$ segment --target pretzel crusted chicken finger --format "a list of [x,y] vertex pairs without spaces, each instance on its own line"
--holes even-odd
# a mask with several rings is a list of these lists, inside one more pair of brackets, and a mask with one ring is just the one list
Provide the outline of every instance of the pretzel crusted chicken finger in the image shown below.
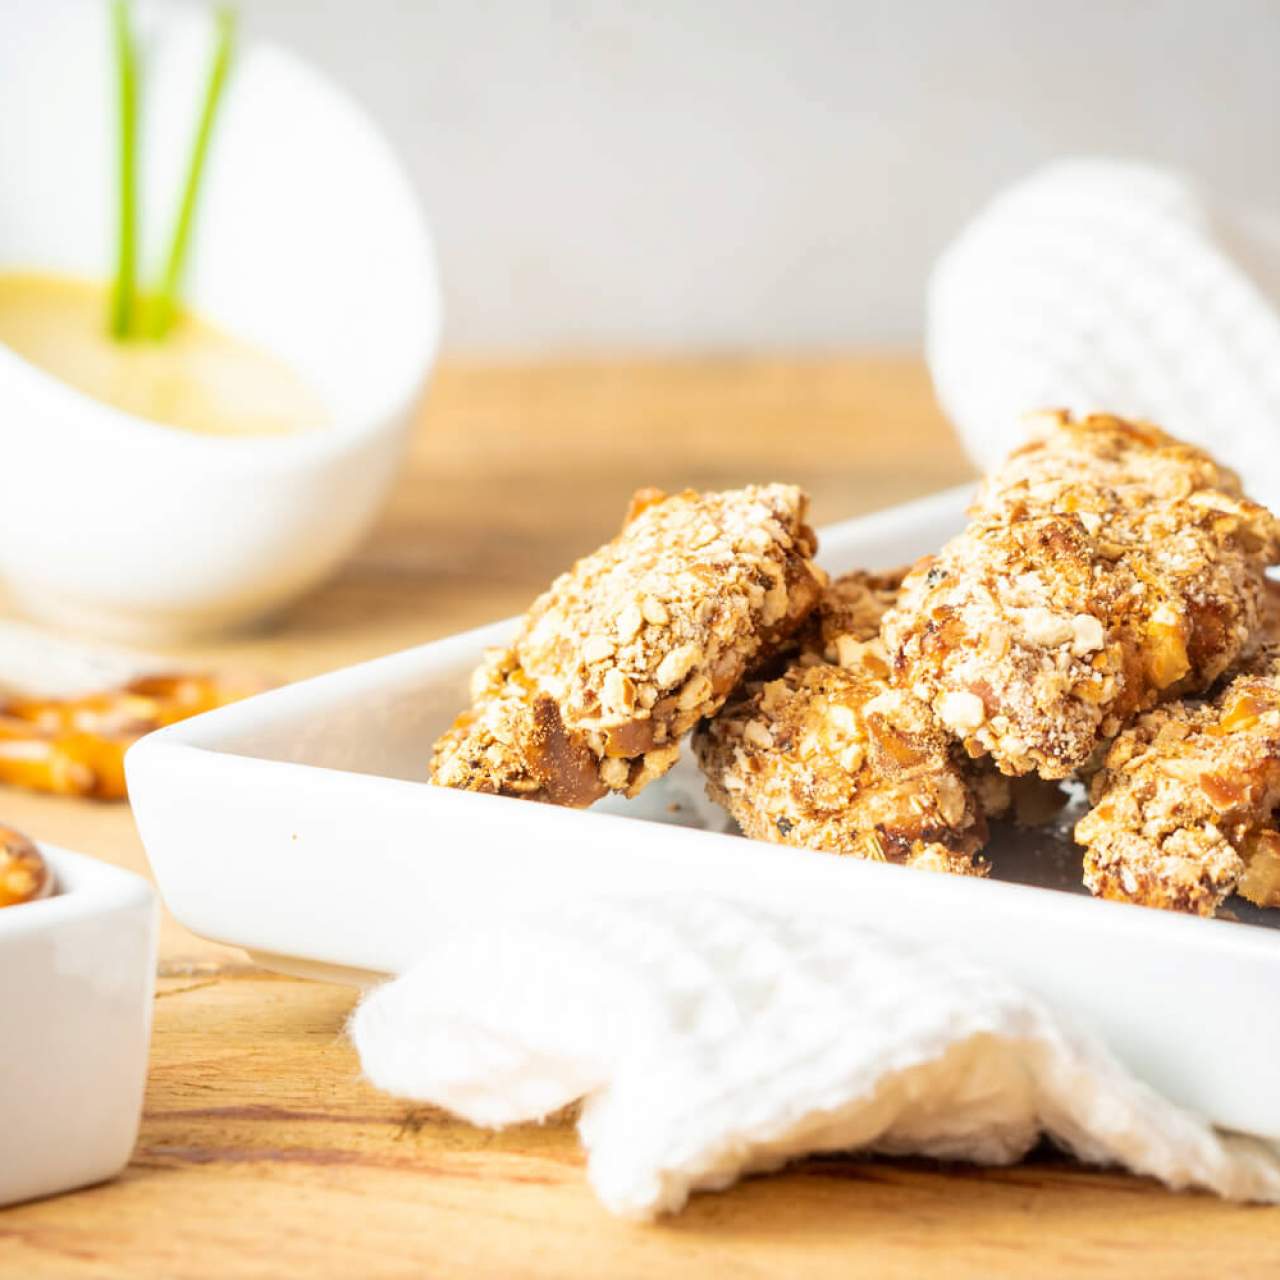
[[1280,906],[1280,839],[1275,812],[1280,803],[1280,648],[1268,648],[1210,701],[1175,700],[1143,716],[1112,745],[1090,788],[1095,807],[1076,825],[1076,840],[1085,846],[1085,884],[1097,896],[1211,916],[1232,891],[1261,906]]
[[990,755],[1003,773],[1057,779],[1069,776],[1137,714],[1164,699],[1204,690],[1255,643],[1264,571],[1280,555],[1280,527],[1268,511],[1240,495],[1238,480],[1197,449],[1179,443],[1153,427],[1098,415],[1079,422],[1058,414],[1041,416],[1041,434],[988,479],[972,509],[969,527],[907,576],[897,607],[885,618],[884,633],[899,685],[927,703],[973,757]]
[[512,649],[491,656],[473,679],[473,705],[436,744],[431,777],[438,784],[584,807],[611,790],[633,795],[675,763],[680,737],[701,718],[715,713],[749,668],[768,657],[794,635],[817,601],[824,579],[811,561],[817,541],[805,522],[808,498],[794,486],[769,485],[716,494],[639,492],[620,535],[556,580],[530,609]]
[[987,838],[983,812],[942,728],[922,703],[889,684],[889,667],[878,634],[881,615],[893,600],[896,578],[854,574],[836,581],[826,592],[802,650],[777,679],[748,683],[717,717],[698,728],[694,741],[711,797],[730,811],[746,835],[764,840],[966,874],[985,874],[987,866],[974,858]]

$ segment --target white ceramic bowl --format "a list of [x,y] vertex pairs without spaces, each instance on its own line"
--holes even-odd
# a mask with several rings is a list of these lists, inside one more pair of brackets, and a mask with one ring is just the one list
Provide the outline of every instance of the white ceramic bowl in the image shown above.
[[[440,308],[432,245],[412,189],[389,147],[360,109],[320,75],[280,49],[242,42],[216,125],[189,268],[186,298],[204,317],[284,358],[321,393],[334,421],[328,428],[291,437],[228,439],[189,435],[114,410],[59,383],[0,345],[0,472],[5,476],[5,501],[0,504],[0,575],[29,612],[110,635],[144,640],[224,628],[259,616],[315,585],[353,549],[379,510],[403,453],[410,417],[425,385],[438,343]],[[6,9],[0,69],[0,269],[36,269],[105,279],[110,272],[114,231],[114,105],[105,4],[97,0],[31,0]],[[164,251],[209,54],[210,18],[182,7],[141,5],[137,16],[147,59],[141,133],[140,236],[152,256]],[[155,278],[154,262],[144,262],[143,280]]]
[[123,1169],[134,1147],[143,1100],[153,1001],[156,952],[156,910],[154,892],[142,877],[64,850],[41,845],[58,884],[55,895],[41,901],[0,909],[0,1206],[107,1179]]

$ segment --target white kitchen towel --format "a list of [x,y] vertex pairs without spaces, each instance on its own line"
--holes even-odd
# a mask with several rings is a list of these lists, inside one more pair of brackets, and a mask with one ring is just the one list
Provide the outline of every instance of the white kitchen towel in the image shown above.
[[1046,407],[1111,412],[1148,419],[1209,449],[1245,475],[1252,496],[1280,508],[1280,470],[1274,464],[1280,437],[1280,219],[1271,211],[1243,206],[1185,175],[1142,164],[1103,159],[1079,159],[1054,163],[1002,192],[965,227],[940,258],[929,283],[927,356],[939,398],[974,460],[988,470],[1024,437],[1023,414]]
[[773,912],[706,895],[666,895],[644,899],[573,902],[537,915],[463,929],[432,944],[412,971],[369,994],[353,1015],[351,1031],[369,1080],[394,1094],[439,1106],[489,1128],[538,1119],[583,1098],[579,1124],[592,1185],[610,1211],[637,1220],[679,1210],[694,1191],[723,1189],[745,1174],[770,1170],[809,1152],[864,1151],[1004,1164],[1018,1160],[1044,1133],[1086,1161],[1118,1164],[1178,1188],[1197,1186],[1237,1200],[1280,1201],[1280,1155],[1260,1142],[1217,1132],[1131,1076],[1098,1041],[1071,1028],[1017,986],[952,954],[922,950],[822,917]]
[[93,643],[82,642],[37,626],[0,619],[0,698],[14,696],[51,697],[76,697],[120,687],[141,676],[159,671],[171,671],[174,665],[154,655]]

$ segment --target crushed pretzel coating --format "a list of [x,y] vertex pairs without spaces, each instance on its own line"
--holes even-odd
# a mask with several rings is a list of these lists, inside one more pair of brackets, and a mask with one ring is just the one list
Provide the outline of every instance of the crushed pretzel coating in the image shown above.
[[473,705],[436,744],[430,773],[438,784],[582,807],[613,790],[633,796],[675,763],[680,738],[702,718],[714,714],[747,671],[784,646],[816,604],[825,577],[811,562],[817,541],[805,522],[808,498],[794,486],[776,484],[720,493],[663,495],[650,489],[637,493],[621,534],[560,577],[533,603],[512,649],[487,660],[473,687]]
[[[580,807],[602,797],[608,791],[600,775],[600,764],[587,748],[566,732],[554,699],[540,692],[522,669],[513,649],[492,649],[471,678],[472,703],[436,745],[432,779],[439,785]],[[629,775],[629,765],[617,762]]]
[[[895,604],[909,569],[905,567],[885,573],[852,572],[830,582],[802,635],[798,661],[806,666],[824,662],[845,668],[863,669],[876,678],[891,679],[891,665],[881,633],[883,619]],[[972,759],[956,743],[952,752],[956,767],[972,790],[979,808],[987,819],[1010,817],[1018,826],[1039,826],[1051,820],[1064,806],[1067,796],[1056,783],[1045,782],[1037,777],[1011,778],[999,772],[989,758]]]
[[971,757],[990,755],[1004,774],[1068,778],[1138,713],[1163,700],[1204,690],[1256,643],[1265,567],[1280,558],[1280,525],[1269,512],[1241,495],[1238,479],[1201,451],[1176,441],[1154,427],[1099,415],[1077,422],[1062,413],[1041,416],[1039,435],[983,483],[964,531],[912,570],[882,629],[898,685],[927,703]]
[[946,735],[925,705],[889,683],[889,664],[878,634],[881,616],[892,603],[900,575],[880,576],[856,573],[837,580],[826,591],[797,655],[776,679],[750,681],[720,714],[695,732],[695,749],[708,782],[708,794],[730,812],[748,837],[965,875],[986,874],[987,864],[977,857],[986,839],[985,817],[975,790]]
[[800,660],[810,665],[822,662],[847,668],[868,668],[872,674],[889,677],[890,666],[880,633],[883,617],[896,602],[907,568],[901,568],[887,573],[851,572],[831,581],[823,592],[809,622],[800,634]]
[[1209,701],[1177,700],[1147,713],[1113,743],[1091,785],[1092,810],[1076,825],[1076,840],[1085,846],[1085,884],[1098,897],[1212,916],[1233,891],[1259,906],[1280,907],[1280,837],[1275,814],[1280,802],[1280,648],[1267,647]]
[[1260,647],[1264,645],[1280,644],[1280,581],[1269,577],[1264,580],[1258,640]]

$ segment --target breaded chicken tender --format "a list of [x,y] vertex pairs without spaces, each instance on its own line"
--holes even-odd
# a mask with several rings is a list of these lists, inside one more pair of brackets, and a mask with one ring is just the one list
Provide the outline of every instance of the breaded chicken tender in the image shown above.
[[1102,415],[1075,422],[1066,414],[1040,415],[1039,434],[983,483],[964,531],[912,571],[882,629],[899,687],[925,702],[974,758],[989,755],[1004,774],[1066,779],[1138,714],[1163,700],[1203,691],[1256,644],[1265,568],[1280,556],[1280,526],[1267,510],[1242,496],[1237,478],[1199,450],[1176,441],[1156,428]]
[[817,606],[798,636],[800,661],[810,665],[825,663],[850,669],[866,666],[875,674],[887,677],[889,673],[887,655],[880,637],[881,624],[888,611],[894,606],[908,569],[904,567],[884,573],[854,571],[832,580],[821,593]]
[[1280,581],[1269,577],[1264,582],[1260,624],[1260,645],[1280,644]]
[[977,856],[986,839],[985,817],[973,786],[945,733],[924,704],[890,685],[888,659],[879,637],[880,618],[894,600],[900,575],[879,576],[858,573],[833,581],[805,632],[800,651],[775,679],[748,682],[722,712],[695,732],[695,749],[708,782],[708,794],[730,812],[746,835],[759,839],[962,874],[985,874],[988,868]]
[[817,540],[806,522],[808,498],[794,486],[776,484],[720,493],[667,495],[651,490],[638,492],[621,534],[560,577],[532,606],[511,649],[491,654],[473,679],[473,705],[437,743],[430,773],[437,784],[581,807],[611,791],[634,795],[675,763],[680,737],[702,718],[716,713],[746,672],[779,650],[800,628],[818,601],[826,577],[811,563]]
[[1275,814],[1280,802],[1280,648],[1268,647],[1209,701],[1176,700],[1149,712],[1114,742],[1090,787],[1094,808],[1076,825],[1076,840],[1085,846],[1085,884],[1096,896],[1210,916],[1233,891],[1259,906],[1280,906],[1280,837]]

